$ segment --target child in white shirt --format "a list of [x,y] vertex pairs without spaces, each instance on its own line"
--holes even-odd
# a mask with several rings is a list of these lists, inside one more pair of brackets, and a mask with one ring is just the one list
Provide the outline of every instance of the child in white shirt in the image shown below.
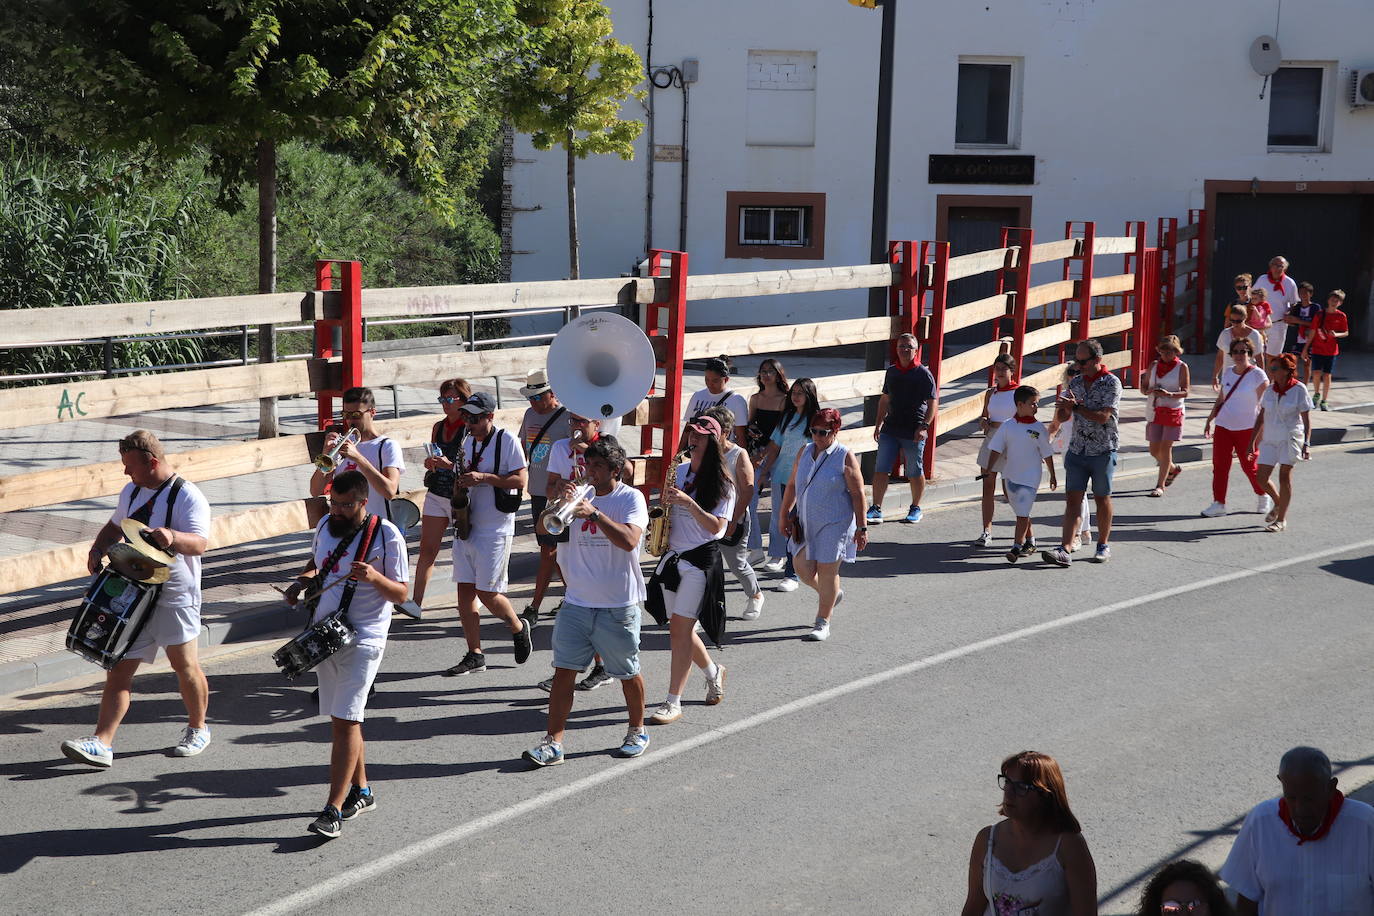
[[1023,385],[1014,392],[1015,415],[1011,421],[1002,423],[989,444],[993,467],[1006,456],[1002,471],[1009,501],[1016,516],[1016,526],[1013,546],[1006,556],[1008,562],[1015,563],[1021,557],[1030,555],[1035,549],[1032,535],[1031,512],[1041,480],[1041,463],[1048,467],[1051,491],[1058,488],[1050,432],[1035,418],[1040,393],[1034,387]]

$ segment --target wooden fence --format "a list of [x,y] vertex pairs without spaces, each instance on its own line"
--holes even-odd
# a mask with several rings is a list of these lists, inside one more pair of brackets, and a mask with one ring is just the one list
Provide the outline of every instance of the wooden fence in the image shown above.
[[[692,276],[684,253],[654,252],[651,277],[389,289],[362,289],[360,279],[332,290],[324,273],[315,292],[7,311],[0,325],[0,347],[70,339],[75,326],[86,336],[157,334],[249,324],[317,322],[317,358],[293,362],[189,371],[8,390],[0,429],[313,393],[324,402],[349,384],[434,386],[442,377],[520,377],[546,361],[547,346],[362,359],[361,350],[332,354],[321,330],[363,317],[400,317],[611,305],[638,307],[672,390],[655,392],[626,419],[642,431],[637,483],[661,484],[663,451],[675,441],[682,401],[682,361],[723,354],[744,355],[825,349],[889,340],[908,330],[920,338],[926,363],[942,386],[989,370],[998,353],[1010,352],[1018,364],[1039,353],[1052,364],[1022,379],[1046,391],[1060,383],[1063,346],[1088,337],[1115,339],[1105,363],[1131,381],[1146,366],[1157,333],[1200,323],[1205,258],[1195,248],[1203,213],[1194,211],[1187,226],[1160,221],[1162,247],[1147,247],[1143,223],[1129,223],[1123,236],[1097,236],[1093,223],[1068,224],[1063,239],[1035,243],[1031,229],[1008,229],[998,249],[953,256],[944,242],[893,242],[889,264]],[[776,326],[685,332],[692,301],[873,288],[889,289],[889,315]],[[197,482],[307,465],[321,449],[322,433],[230,444],[170,454],[169,462],[188,479]],[[116,495],[127,481],[119,461],[0,477],[0,512]],[[83,577],[87,543],[0,558],[0,581],[6,594]],[[225,548],[308,529],[304,499],[215,517],[211,545]],[[815,378],[822,402],[880,394],[883,371]],[[933,444],[979,416],[983,396],[979,393],[941,404]],[[405,448],[426,442],[436,415],[380,422],[379,428]],[[996,295],[960,305],[948,304],[949,282],[988,273],[996,275]],[[946,355],[945,334],[980,325],[988,328],[988,343]],[[839,439],[858,453],[875,449],[872,426],[844,429]],[[1032,266],[1062,262],[1061,279],[1032,286]],[[524,407],[499,412],[497,422],[509,428],[518,425]],[[1097,274],[1105,258],[1121,262],[1122,271]],[[938,445],[927,449],[927,473],[933,468]]]

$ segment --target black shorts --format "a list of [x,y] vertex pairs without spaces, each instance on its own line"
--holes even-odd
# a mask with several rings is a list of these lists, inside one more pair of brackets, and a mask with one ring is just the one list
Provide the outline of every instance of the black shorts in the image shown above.
[[530,500],[532,520],[536,525],[536,541],[541,546],[555,546],[560,543],[568,543],[570,536],[570,529],[565,529],[562,535],[556,537],[543,533],[537,526],[538,519],[547,506],[547,497],[543,496],[531,495]]

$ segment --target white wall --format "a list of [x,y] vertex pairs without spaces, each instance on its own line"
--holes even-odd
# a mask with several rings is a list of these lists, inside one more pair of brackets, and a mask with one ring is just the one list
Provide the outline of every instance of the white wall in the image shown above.
[[[1274,32],[1276,0],[1159,0],[1150,4],[1081,0],[985,0],[936,5],[901,0],[899,8],[889,236],[893,238],[934,239],[937,194],[1031,195],[1038,238],[1059,238],[1067,219],[1096,219],[1100,234],[1120,234],[1125,220],[1177,216],[1204,205],[1203,182],[1210,179],[1314,181],[1374,180],[1374,109],[1352,110],[1345,104],[1350,67],[1374,66],[1374,5],[1364,0],[1325,0],[1306,9],[1288,3],[1277,35],[1287,61],[1338,61],[1329,107],[1330,153],[1269,153],[1266,149],[1268,102],[1247,59],[1252,38]],[[673,3],[655,3],[654,66],[700,60],[700,81],[690,86],[690,183],[686,245],[694,274],[864,263],[868,258],[877,52],[881,14],[834,0],[701,0]],[[965,152],[954,147],[956,68],[960,54],[1022,57],[1024,72],[1019,153],[1037,157],[1034,186],[927,184],[929,154]],[[578,163],[584,277],[626,273],[644,250],[646,132],[631,163],[604,156]],[[726,191],[820,191],[827,195],[825,261],[724,258]],[[750,49],[817,51],[814,147],[747,146],[747,62]],[[514,279],[552,279],[568,274],[562,152],[538,153],[521,136],[511,172],[515,206],[541,206],[542,210],[515,214]],[[692,324],[725,325],[814,319],[820,314],[863,314],[866,295],[856,292],[695,304]],[[654,246],[678,247],[679,164],[655,164]],[[645,51],[647,0],[610,0],[619,38]],[[658,144],[680,144],[681,91],[656,92]]]

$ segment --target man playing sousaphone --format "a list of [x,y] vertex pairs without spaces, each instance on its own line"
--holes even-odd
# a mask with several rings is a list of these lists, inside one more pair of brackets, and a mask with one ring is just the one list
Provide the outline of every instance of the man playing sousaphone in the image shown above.
[[[399,445],[388,437],[380,435],[374,425],[376,411],[374,393],[367,387],[353,387],[344,392],[342,399],[343,436],[355,428],[360,438],[358,442],[345,442],[338,450],[338,464],[332,472],[315,471],[310,482],[310,495],[316,497],[328,495],[331,478],[353,469],[363,474],[369,489],[367,510],[383,518],[390,518],[386,502],[397,497],[405,465]],[[326,438],[326,449],[331,449],[338,443],[340,432],[331,432]]]
[[286,591],[286,601],[294,606],[303,592],[319,595],[312,614],[312,624],[340,611],[357,634],[356,642],[321,661],[317,667],[320,710],[331,717],[332,739],[329,797],[322,812],[307,829],[328,839],[340,835],[341,823],[376,805],[366,777],[362,725],[368,693],[381,662],[394,604],[406,601],[408,562],[406,543],[400,531],[388,521],[368,511],[369,491],[367,480],[359,470],[336,473],[329,499],[329,515],[315,528],[310,565],[300,579]]
[[129,706],[132,680],[141,662],[154,660],[158,647],[163,648],[176,675],[189,720],[171,755],[180,757],[193,756],[204,750],[212,738],[206,723],[208,684],[198,660],[201,596],[201,557],[207,549],[211,515],[210,507],[198,487],[178,476],[167,462],[163,446],[152,432],[138,429],[119,441],[120,458],[131,483],[124,487],[112,517],[96,537],[88,556],[88,571],[96,575],[107,550],[123,538],[121,524],[128,518],[146,527],[146,541],[167,552],[169,572],[146,626],[124,656],[107,674],[94,735],[62,742],[62,754],[74,761],[100,767],[112,766],[114,735]]

